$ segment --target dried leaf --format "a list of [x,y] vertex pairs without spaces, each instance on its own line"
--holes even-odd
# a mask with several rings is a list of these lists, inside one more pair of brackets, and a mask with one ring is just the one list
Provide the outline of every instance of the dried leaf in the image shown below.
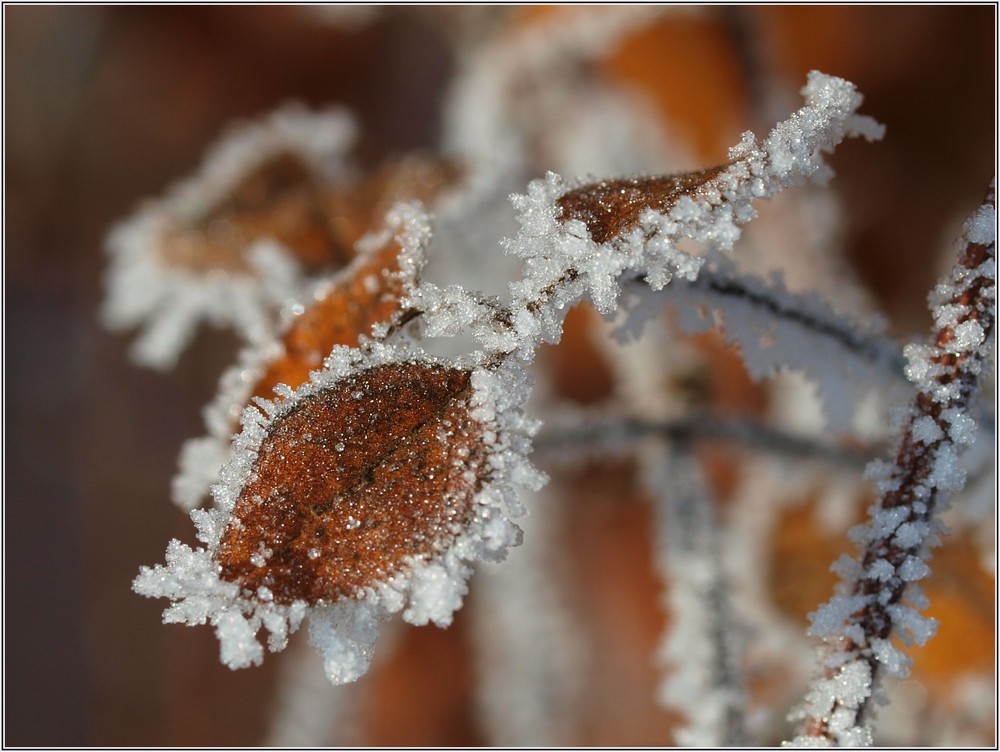
[[248,265],[243,252],[257,239],[271,238],[281,243],[306,269],[317,269],[326,266],[343,267],[353,257],[353,240],[346,242],[339,232],[336,218],[328,214],[325,206],[329,190],[321,185],[311,170],[301,159],[290,153],[281,153],[267,160],[248,174],[234,187],[226,198],[191,225],[173,228],[160,251],[170,263],[199,271],[218,269],[230,271],[245,271]]
[[415,156],[387,164],[358,184],[332,186],[323,184],[308,165],[294,154],[285,152],[268,159],[244,177],[223,200],[192,222],[171,227],[159,252],[169,264],[200,272],[215,270],[247,272],[246,248],[256,240],[270,238],[280,243],[309,271],[325,267],[342,268],[355,256],[355,243],[375,226],[395,203],[415,200],[428,203],[458,178],[459,170],[453,165],[424,156]]
[[584,185],[567,192],[556,201],[561,222],[576,218],[585,224],[593,240],[598,243],[604,243],[623,234],[628,230],[636,226],[643,211],[650,208],[664,213],[671,208],[680,196],[692,193],[726,169],[728,164],[700,171],[669,176],[642,176],[624,179],[607,180]]
[[399,256],[402,250],[395,238],[386,245],[359,264],[349,276],[340,279],[328,289],[322,298],[296,318],[282,338],[284,349],[283,357],[268,364],[253,391],[253,395],[272,399],[274,387],[283,382],[294,389],[308,380],[309,372],[320,367],[324,358],[335,345],[357,346],[361,336],[371,335],[373,325],[390,322],[402,312],[401,301],[405,294],[405,283],[401,276]]
[[407,557],[426,558],[441,550],[468,525],[473,514],[472,498],[486,479],[488,468],[482,426],[469,416],[470,371],[416,363],[397,363],[372,368],[304,399],[285,416],[277,419],[260,447],[250,481],[243,488],[216,555],[223,579],[234,581],[266,601],[266,587],[277,603],[334,601],[383,582],[405,569]]

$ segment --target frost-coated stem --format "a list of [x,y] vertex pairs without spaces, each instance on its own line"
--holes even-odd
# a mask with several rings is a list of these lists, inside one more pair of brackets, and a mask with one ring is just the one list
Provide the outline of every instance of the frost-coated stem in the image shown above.
[[668,461],[658,463],[650,478],[656,498],[657,566],[667,585],[664,602],[669,614],[670,623],[661,645],[661,658],[669,673],[660,685],[660,702],[686,715],[686,724],[676,732],[677,741],[686,746],[738,746],[746,743],[744,708],[747,704],[738,665],[738,642],[726,584],[720,563],[720,537],[711,500],[696,463],[684,446],[667,449]]
[[917,388],[893,465],[877,462],[868,468],[880,495],[868,523],[851,532],[861,551],[858,561],[845,557],[834,566],[843,579],[835,596],[812,615],[812,633],[825,641],[823,674],[807,693],[804,724],[793,745],[867,745],[873,742],[868,720],[872,699],[883,672],[905,677],[910,661],[891,643],[894,636],[922,645],[936,631],[936,623],[916,611],[927,603],[914,582],[928,576],[929,548],[943,530],[937,518],[948,498],[963,487],[966,473],[958,464],[959,448],[974,441],[976,426],[970,412],[993,340],[995,316],[996,231],[994,183],[986,201],[965,224],[959,246],[960,257],[948,277],[939,283],[928,299],[936,322],[929,344],[907,346],[907,375]]
[[484,567],[477,575],[477,588],[471,604],[478,673],[476,700],[483,731],[489,744],[501,746],[553,746],[569,740],[580,726],[583,689],[588,677],[586,669],[590,647],[571,603],[568,573],[571,566],[562,537],[568,513],[560,496],[543,490],[526,500],[532,512],[524,521],[524,543],[499,567]]
[[777,320],[786,320],[814,333],[818,336],[828,338],[846,350],[875,363],[883,363],[888,372],[901,377],[904,363],[897,350],[884,338],[875,336],[859,328],[857,323],[837,319],[831,314],[825,318],[816,312],[808,309],[800,299],[786,294],[784,299],[766,289],[755,288],[744,279],[731,275],[720,275],[707,270],[694,280],[681,283],[724,298],[738,298],[749,304],[762,309]]

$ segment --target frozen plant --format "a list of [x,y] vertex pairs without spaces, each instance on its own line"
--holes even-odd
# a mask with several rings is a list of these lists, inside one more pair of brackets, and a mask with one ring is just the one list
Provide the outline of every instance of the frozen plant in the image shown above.
[[[531,36],[500,42],[453,89],[453,106],[490,83],[496,91],[488,124],[469,117],[476,108],[456,105],[443,158],[399,160],[363,177],[350,166],[350,116],[286,109],[233,133],[211,152],[201,172],[110,234],[108,325],[143,327],[135,360],[164,369],[176,361],[199,321],[232,326],[247,344],[205,414],[207,434],[184,445],[173,496],[194,520],[199,545],[169,542],[165,563],[143,568],[133,584],[138,594],[169,599],[163,621],[214,627],[223,664],[235,669],[258,664],[305,624],[325,677],[334,685],[353,682],[369,672],[380,631],[397,611],[409,624],[450,626],[477,567],[509,567],[510,575],[483,586],[498,618],[477,610],[483,661],[482,721],[499,743],[554,744],[573,723],[574,658],[587,650],[559,633],[574,623],[551,586],[522,561],[503,563],[523,541],[518,520],[552,497],[536,494],[548,479],[532,460],[535,442],[542,456],[642,452],[649,494],[656,500],[657,560],[672,618],[664,642],[663,704],[686,716],[676,741],[698,744],[750,744],[781,708],[757,713],[744,682],[759,614],[736,612],[748,602],[722,549],[729,523],[705,482],[691,443],[722,442],[836,469],[857,467],[864,454],[824,437],[798,434],[777,422],[696,415],[656,390],[656,382],[683,375],[684,358],[660,362],[642,342],[721,327],[755,379],[769,379],[790,368],[815,380],[827,424],[850,432],[867,395],[888,382],[903,388],[899,347],[871,327],[837,313],[817,294],[790,293],[782,279],[749,274],[728,258],[761,202],[789,189],[814,190],[833,177],[824,157],[846,138],[881,139],[885,128],[859,111],[863,97],[844,79],[812,71],[801,92],[805,103],[762,138],[746,132],[721,166],[670,175],[536,177],[505,206],[510,182],[525,179],[537,155],[574,165],[580,153],[564,147],[553,111],[513,103],[517,81],[542,102],[548,85],[569,101],[574,90],[558,81],[645,18],[635,10],[606,25],[587,17],[562,38],[571,59],[552,82],[539,74],[553,65]],[[795,743],[872,744],[868,708],[881,672],[904,674],[906,659],[891,640],[899,631],[921,643],[931,634],[913,582],[925,577],[941,498],[963,484],[957,450],[976,436],[979,386],[993,337],[995,226],[992,197],[965,227],[965,254],[932,301],[938,329],[930,346],[908,346],[906,374],[920,390],[894,466],[870,473],[882,497],[869,524],[854,534],[863,557],[837,564],[845,584],[813,618],[812,633],[824,638],[823,674],[806,693],[805,724]],[[561,342],[569,313],[585,301],[611,322],[621,395],[602,413],[558,412],[540,398],[542,420],[527,405],[534,383],[548,378],[535,361],[543,345]],[[644,131],[643,111],[590,80],[595,92],[621,108],[613,122],[594,118],[592,141]],[[664,157],[654,139],[635,139],[606,169]],[[293,675],[282,698],[284,729],[314,693]],[[528,530],[557,547],[556,527],[566,514],[545,506]],[[664,333],[663,305],[675,311],[677,333]],[[508,711],[528,738],[506,737]],[[496,57],[509,78],[490,79],[488,62]],[[532,545],[529,562],[546,562],[546,548]]]
[[918,389],[906,420],[893,464],[876,461],[869,468],[869,475],[876,483],[880,502],[870,510],[870,521],[851,532],[862,553],[856,560],[845,556],[835,567],[843,580],[836,596],[812,615],[812,633],[825,639],[824,674],[807,693],[804,730],[794,743],[811,745],[820,741],[848,746],[871,745],[870,708],[882,674],[907,677],[911,660],[893,644],[892,637],[900,636],[906,644],[924,644],[936,631],[936,623],[918,612],[928,604],[917,583],[929,575],[930,548],[945,531],[940,516],[953,495],[963,487],[967,473],[958,461],[961,448],[975,441],[975,421],[971,414],[994,342],[996,292],[996,228],[995,189],[992,185],[987,201],[966,221],[957,249],[959,257],[949,275],[936,286],[929,299],[936,324],[928,345],[907,345],[907,375]]

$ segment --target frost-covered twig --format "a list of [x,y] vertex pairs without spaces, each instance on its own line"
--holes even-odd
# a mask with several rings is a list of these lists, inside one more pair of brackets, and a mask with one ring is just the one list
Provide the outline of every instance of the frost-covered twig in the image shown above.
[[897,344],[880,334],[881,321],[864,324],[835,312],[819,293],[795,294],[788,291],[779,273],[766,280],[740,271],[731,259],[713,252],[694,279],[678,279],[660,294],[650,290],[644,279],[636,278],[626,286],[628,316],[622,316],[614,334],[623,343],[638,338],[651,317],[659,315],[665,302],[673,308],[679,328],[692,335],[721,324],[726,341],[736,346],[751,376],[757,380],[773,377],[781,369],[801,371],[820,387],[828,423],[836,430],[848,431],[853,409],[867,392],[905,382],[905,362]]
[[638,177],[591,182],[565,179],[551,171],[544,180],[531,181],[527,194],[511,197],[521,226],[517,236],[502,243],[507,251],[525,260],[525,276],[510,285],[511,304],[501,311],[484,306],[480,296],[460,290],[437,290],[427,285],[409,304],[429,312],[429,325],[440,334],[454,334],[469,328],[484,349],[531,361],[541,342],[558,342],[567,310],[587,295],[602,314],[617,309],[621,280],[643,275],[654,290],[660,290],[674,278],[695,279],[705,260],[681,250],[682,243],[690,241],[724,251],[731,250],[743,226],[756,216],[753,201],[768,198],[805,181],[823,182],[832,175],[822,156],[846,138],[861,136],[871,140],[881,138],[885,129],[869,117],[856,113],[863,99],[852,83],[812,70],[802,91],[806,104],[760,141],[749,131],[730,152],[730,163],[682,175]]
[[974,441],[976,425],[969,414],[993,340],[995,313],[996,244],[995,187],[987,200],[964,225],[959,258],[949,277],[939,283],[929,298],[935,324],[930,344],[907,346],[908,375],[918,390],[907,417],[894,464],[875,463],[869,468],[880,496],[868,522],[851,533],[861,552],[857,560],[845,556],[834,566],[843,579],[835,596],[812,615],[812,634],[824,638],[824,672],[806,695],[805,722],[794,745],[832,744],[852,745],[871,744],[870,708],[882,673],[903,676],[909,671],[909,660],[893,643],[893,637],[922,645],[936,631],[936,622],[917,612],[927,604],[916,583],[931,572],[926,562],[943,529],[938,517],[949,497],[963,487],[966,474],[957,461],[961,447]]
[[738,300],[761,310],[768,316],[794,324],[832,341],[844,349],[885,368],[889,375],[903,376],[904,360],[902,355],[890,341],[871,332],[867,332],[855,322],[838,317],[814,296],[792,295],[785,290],[778,277],[772,280],[770,286],[752,277],[742,277],[733,271],[731,262],[718,269],[708,269],[696,279],[682,285],[717,297],[721,300]]
[[669,672],[660,687],[660,702],[680,711],[686,716],[687,724],[676,732],[677,740],[685,746],[730,746],[746,744],[744,709],[747,704],[739,664],[737,631],[720,562],[720,540],[711,499],[694,460],[683,447],[668,450],[668,461],[658,460],[647,474],[656,502],[655,511],[658,567],[666,586],[664,602],[668,612],[669,624],[660,649],[660,658]]
[[478,685],[476,698],[482,727],[490,744],[504,746],[550,746],[565,744],[579,726],[583,693],[589,677],[585,668],[589,652],[585,635],[578,629],[579,614],[574,611],[567,587],[571,563],[563,543],[570,505],[563,512],[563,499],[549,487],[525,500],[533,512],[524,522],[524,543],[499,567],[482,567],[476,576],[476,587],[471,605],[477,660]]

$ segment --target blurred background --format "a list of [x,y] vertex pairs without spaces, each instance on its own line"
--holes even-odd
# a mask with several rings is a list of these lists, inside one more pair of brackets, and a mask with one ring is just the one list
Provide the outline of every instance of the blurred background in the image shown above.
[[[202,7],[5,7],[4,442],[4,744],[9,745],[253,745],[264,739],[278,662],[270,658],[258,669],[232,672],[219,664],[212,630],[161,625],[163,604],[134,596],[129,586],[140,565],[159,562],[168,538],[193,539],[190,521],[168,501],[180,443],[203,432],[201,410],[214,394],[219,374],[234,358],[237,342],[224,333],[204,331],[167,376],[129,365],[129,338],[102,331],[96,313],[102,297],[103,238],[111,225],[197,167],[204,150],[230,121],[259,114],[289,100],[348,106],[361,123],[360,159],[365,163],[439,142],[441,109],[457,64],[455,39],[532,21],[546,9],[434,8]],[[754,121],[754,88],[762,78],[785,81],[793,94],[813,67],[853,80],[866,97],[863,110],[889,127],[880,145],[850,144],[836,155],[834,189],[846,196],[848,253],[898,335],[908,336],[928,328],[924,296],[938,275],[937,258],[965,214],[978,204],[995,169],[995,7],[730,7],[669,20],[646,29],[604,62],[601,73],[646,93],[664,120],[710,165],[720,162],[741,131],[771,125]],[[370,744],[484,744],[474,721],[462,614],[451,631],[407,628],[391,664],[375,682],[361,737]],[[627,726],[613,717],[595,719],[580,743],[653,744],[669,742],[670,719],[652,705],[653,668],[644,663],[662,628],[640,504],[620,528],[622,543],[600,541],[632,576],[627,590],[640,605],[623,609],[630,664],[602,677],[609,700],[619,681],[639,699]],[[788,608],[804,614],[826,597],[830,556],[815,565],[820,585]],[[991,661],[993,602],[982,602],[968,619],[986,619],[978,652]],[[989,600],[993,581],[983,576],[967,600]],[[621,581],[595,583],[595,590],[620,591]],[[599,482],[615,490],[617,479],[604,473]]]

